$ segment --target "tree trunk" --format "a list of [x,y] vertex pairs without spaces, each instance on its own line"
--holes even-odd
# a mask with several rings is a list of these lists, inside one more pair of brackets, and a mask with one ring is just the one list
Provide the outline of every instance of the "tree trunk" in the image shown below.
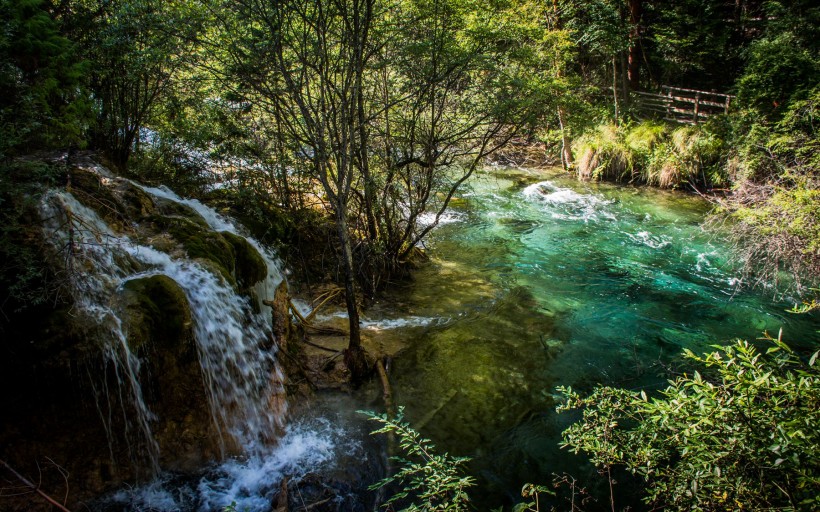
[[562,148],[561,153],[562,165],[565,171],[569,171],[573,165],[573,159],[571,149],[571,145],[565,124],[566,114],[565,110],[563,106],[558,106],[558,117],[562,141]]
[[628,58],[628,76],[630,91],[638,91],[640,87],[640,61],[642,52],[641,43],[641,29],[640,25],[642,16],[642,0],[629,0],[629,11],[631,28],[630,35],[630,44]]
[[629,104],[629,96],[630,86],[628,78],[627,52],[620,52],[621,83],[621,100],[623,108],[624,109],[628,108]]
[[612,61],[612,66],[613,78],[612,87],[614,106],[614,122],[616,126],[619,124],[619,110],[618,91],[617,68],[617,56],[613,54]]
[[362,383],[368,372],[368,366],[361,343],[359,313],[356,305],[355,288],[355,271],[353,263],[351,242],[345,212],[337,207],[337,228],[342,250],[342,263],[344,272],[345,298],[349,322],[349,343],[344,355],[345,362],[351,374],[351,382],[355,387]]

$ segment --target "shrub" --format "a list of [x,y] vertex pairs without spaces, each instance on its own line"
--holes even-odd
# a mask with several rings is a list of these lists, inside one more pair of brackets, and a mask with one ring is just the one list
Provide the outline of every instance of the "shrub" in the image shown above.
[[605,469],[620,464],[647,481],[645,502],[671,510],[782,509],[789,510],[817,510],[820,504],[820,377],[816,352],[807,363],[779,339],[769,339],[773,344],[764,355],[749,343],[741,341],[700,357],[687,350],[686,356],[705,367],[705,374],[685,375],[675,380],[657,397],[650,399],[645,393],[607,387],[597,388],[590,396],[582,397],[570,388],[560,388],[567,400],[558,411],[578,409],[584,413],[582,419],[564,431],[564,447],[588,453],[593,463]]
[[723,202],[723,208],[713,220],[721,221],[728,216],[734,221],[731,237],[739,248],[738,255],[748,275],[766,283],[777,283],[781,272],[787,269],[793,277],[790,284],[800,293],[804,287],[815,285],[820,274],[820,209],[816,206],[820,200],[820,142],[818,138],[817,110],[820,105],[820,87],[815,87],[807,99],[792,102],[777,123],[758,122],[739,130],[736,139],[741,140],[733,160],[733,195]]
[[645,121],[637,124],[616,126],[608,124],[599,126],[596,131],[587,134],[578,139],[574,145],[579,179],[586,179],[621,181],[628,177],[631,182],[644,183],[665,188],[676,188],[687,183],[698,184],[708,187],[725,184],[726,180],[724,168],[725,146],[723,139],[711,125],[673,127],[652,121]]
[[469,498],[465,490],[474,485],[474,478],[462,475],[463,467],[470,459],[461,457],[454,457],[447,454],[440,455],[435,453],[435,447],[430,440],[423,438],[402,419],[403,408],[400,407],[396,419],[391,419],[386,415],[378,415],[371,412],[359,411],[384,426],[371,433],[394,435],[398,437],[400,447],[407,457],[391,457],[400,467],[396,473],[371,486],[371,489],[377,489],[396,482],[401,486],[401,490],[388,499],[384,506],[398,505],[410,502],[403,511],[414,512],[455,511],[467,510]]

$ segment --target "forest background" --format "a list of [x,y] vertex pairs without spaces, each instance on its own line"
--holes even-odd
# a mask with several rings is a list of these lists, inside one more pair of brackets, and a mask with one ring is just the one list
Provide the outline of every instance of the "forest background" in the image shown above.
[[[4,323],[19,311],[46,307],[65,298],[64,284],[50,274],[39,243],[31,234],[34,205],[46,187],[67,184],[67,166],[44,155],[95,150],[121,173],[229,208],[263,241],[275,245],[303,281],[334,280],[344,287],[350,326],[350,344],[345,357],[355,379],[364,377],[366,362],[359,342],[357,301],[371,298],[392,281],[406,277],[419,257],[416,247],[444,213],[459,186],[489,160],[559,164],[580,177],[684,189],[706,195],[717,204],[712,223],[731,223],[738,258],[745,266],[748,284],[779,283],[793,293],[808,294],[820,274],[818,110],[820,103],[820,8],[810,1],[714,0],[655,1],[415,0],[212,1],[208,0],[1,0],[0,11],[0,293]],[[732,95],[724,113],[683,125],[646,112],[638,92],[660,92],[662,85]]]

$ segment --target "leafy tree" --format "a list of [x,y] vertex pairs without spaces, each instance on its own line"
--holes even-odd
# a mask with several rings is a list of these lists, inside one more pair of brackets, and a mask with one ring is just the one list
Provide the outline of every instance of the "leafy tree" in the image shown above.
[[179,85],[175,82],[186,62],[192,41],[199,30],[201,20],[197,9],[188,2],[167,3],[154,0],[121,0],[114,2],[107,2],[86,11],[77,17],[85,17],[86,34],[82,44],[93,67],[89,76],[96,121],[93,138],[97,146],[105,150],[115,165],[124,168],[131,154],[140,141],[140,130],[148,124],[159,101]]
[[[375,153],[362,168],[364,190],[359,208],[366,220],[370,254],[365,260],[376,262],[388,278],[401,269],[402,263],[437,223],[458,188],[488,156],[517,136],[540,125],[556,111],[556,95],[565,83],[556,74],[555,54],[567,48],[565,32],[548,30],[543,21],[546,13],[539,3],[514,1],[495,2],[490,6],[440,0],[402,2],[397,29],[379,54],[371,80],[377,93],[374,99],[381,107],[369,124]],[[432,222],[420,223],[424,216],[431,218]]]
[[597,388],[591,395],[583,397],[569,388],[560,388],[567,400],[558,411],[580,409],[584,417],[564,431],[564,447],[589,454],[593,463],[606,469],[619,464],[647,481],[645,502],[671,510],[781,509],[792,510],[816,510],[820,503],[820,436],[816,427],[820,418],[820,369],[817,364],[818,352],[806,361],[779,339],[770,339],[772,346],[764,354],[743,340],[703,356],[686,351],[686,356],[704,367],[704,375],[698,372],[675,379],[658,397],[649,398],[646,393],[606,387]]
[[237,79],[253,90],[265,101],[268,112],[282,113],[288,137],[295,142],[309,164],[312,177],[318,181],[331,206],[337,230],[349,324],[349,344],[344,356],[354,382],[362,381],[367,369],[359,331],[359,317],[356,301],[356,279],[350,228],[350,205],[361,167],[368,153],[365,118],[370,107],[365,100],[364,73],[374,53],[372,35],[373,25],[384,19],[385,12],[377,12],[375,0],[331,0],[308,3],[296,2],[269,2],[249,0],[235,3],[231,9],[220,13],[224,37],[230,46],[229,57]]
[[83,74],[88,68],[78,59],[75,45],[61,34],[60,23],[49,10],[50,5],[40,0],[1,0],[0,5],[0,127],[0,158],[14,154],[57,145],[80,144],[88,110],[82,92]]
[[767,21],[762,36],[750,45],[746,53],[746,67],[737,84],[738,98],[744,106],[753,108],[766,115],[783,113],[789,102],[804,99],[820,78],[820,28],[820,7],[806,0],[765,2],[762,14]]

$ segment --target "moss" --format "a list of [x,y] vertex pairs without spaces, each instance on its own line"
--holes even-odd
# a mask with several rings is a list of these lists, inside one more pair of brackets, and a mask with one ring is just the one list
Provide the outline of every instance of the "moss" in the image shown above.
[[100,176],[92,171],[76,168],[70,171],[71,181],[70,191],[83,205],[93,210],[111,226],[116,229],[121,229],[128,218],[128,213],[120,201],[116,198],[111,189],[103,184]]
[[156,275],[151,277],[129,280],[123,287],[122,301],[129,334],[129,342],[134,350],[145,351],[147,342],[152,342],[178,355],[187,354],[189,350],[184,343],[188,338],[192,322],[191,313],[187,298],[181,287],[170,277],[163,275]]
[[193,218],[173,216],[153,215],[151,219],[154,225],[160,230],[164,230],[174,238],[185,250],[190,258],[210,261],[224,278],[230,283],[235,284],[233,274],[235,255],[234,248],[221,234],[210,230],[201,218],[202,223],[197,221],[198,215]]
[[122,192],[122,201],[129,217],[135,220],[149,217],[154,212],[156,207],[154,202],[150,195],[137,186],[128,183]]
[[229,232],[222,232],[221,234],[224,238],[233,248],[235,256],[233,270],[238,285],[243,288],[247,289],[266,278],[268,271],[266,262],[254,247],[244,238]]
[[177,217],[186,219],[205,229],[209,228],[207,222],[192,208],[184,204],[173,201],[162,199],[160,199],[157,204],[157,211],[160,216],[171,217]]

